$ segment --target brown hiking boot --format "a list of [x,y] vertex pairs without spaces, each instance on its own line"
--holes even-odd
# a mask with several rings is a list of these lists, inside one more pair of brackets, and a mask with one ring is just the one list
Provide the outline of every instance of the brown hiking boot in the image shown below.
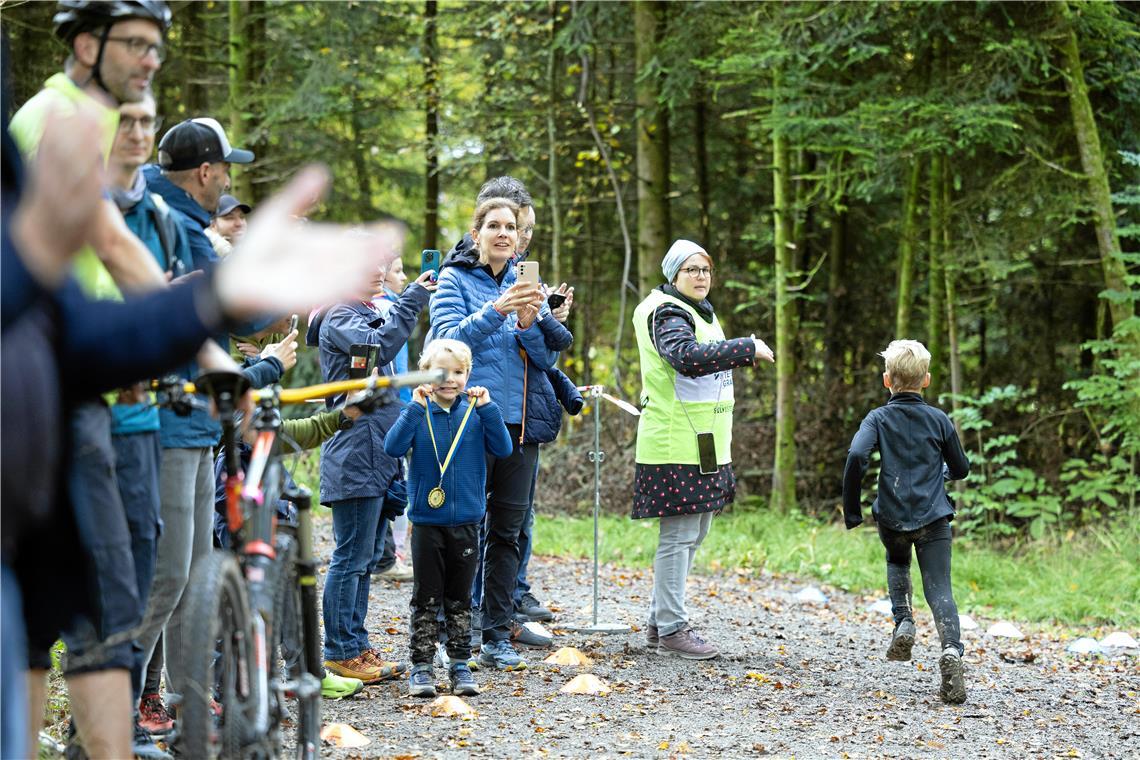
[[371,660],[366,658],[363,654],[354,658],[338,661],[327,660],[323,663],[326,669],[341,677],[358,679],[367,684],[372,684],[391,677],[383,675],[379,666],[375,665]]
[[400,677],[407,672],[408,668],[407,664],[384,660],[376,649],[366,649],[361,653],[360,657],[379,669],[380,675],[379,680],[391,680]]
[[669,635],[659,636],[657,654],[676,656],[684,659],[699,660],[715,658],[719,653],[716,647],[699,636],[693,629],[687,626]]
[[648,648],[654,648],[658,647],[660,638],[657,626],[653,625],[647,625],[646,630],[646,640]]

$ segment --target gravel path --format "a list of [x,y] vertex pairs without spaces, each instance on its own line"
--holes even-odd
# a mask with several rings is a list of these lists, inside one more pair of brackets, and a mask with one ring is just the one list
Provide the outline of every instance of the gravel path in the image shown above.
[[[578,647],[596,661],[588,670],[610,685],[605,696],[568,695],[558,691],[579,669],[542,664],[547,651],[525,649],[531,668],[520,673],[477,672],[483,695],[469,699],[475,718],[432,717],[426,700],[408,698],[404,683],[372,686],[356,699],[325,703],[325,723],[347,722],[372,741],[361,749],[325,748],[325,756],[338,758],[409,757],[752,757],[763,755],[810,757],[1009,757],[1140,757],[1140,652],[1112,658],[1077,658],[1066,654],[1061,632],[1027,632],[1025,640],[995,639],[982,633],[992,621],[979,619],[980,630],[965,632],[968,702],[949,707],[938,700],[937,643],[929,614],[918,615],[919,634],[912,663],[887,662],[883,655],[891,627],[889,615],[867,611],[872,600],[823,587],[827,604],[800,604],[793,596],[808,584],[795,578],[730,574],[690,577],[689,602],[692,623],[722,649],[719,659],[694,664],[649,653],[640,629],[650,585],[650,572],[604,567],[602,621],[633,625],[634,633],[606,636],[563,632],[554,645]],[[531,567],[543,599],[559,603],[557,622],[569,626],[588,622],[592,595],[589,562],[535,557]],[[406,613],[411,583],[374,583],[369,623],[379,645],[394,658],[407,658]]]

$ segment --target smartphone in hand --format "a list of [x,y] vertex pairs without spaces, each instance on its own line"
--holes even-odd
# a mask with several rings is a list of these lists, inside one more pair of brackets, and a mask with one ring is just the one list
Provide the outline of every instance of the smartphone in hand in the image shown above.
[[421,274],[429,271],[433,272],[432,278],[433,282],[438,280],[441,258],[441,251],[432,249],[424,249],[421,255]]
[[547,301],[548,306],[551,310],[555,310],[562,306],[566,300],[566,296],[560,293],[554,292],[548,296]]
[[536,285],[540,283],[539,274],[539,263],[536,261],[523,261],[516,264],[517,280],[520,283],[528,283]]

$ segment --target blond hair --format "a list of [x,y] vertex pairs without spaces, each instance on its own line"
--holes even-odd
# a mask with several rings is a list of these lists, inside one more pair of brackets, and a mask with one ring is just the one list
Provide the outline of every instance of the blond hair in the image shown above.
[[892,390],[916,390],[921,388],[929,370],[931,355],[927,348],[920,342],[915,340],[893,340],[881,354],[885,361],[885,371],[889,374]]
[[433,363],[445,354],[451,355],[464,369],[470,372],[472,365],[472,354],[470,348],[463,342],[452,339],[436,339],[427,344],[424,348],[418,361],[418,367],[422,370],[430,369]]

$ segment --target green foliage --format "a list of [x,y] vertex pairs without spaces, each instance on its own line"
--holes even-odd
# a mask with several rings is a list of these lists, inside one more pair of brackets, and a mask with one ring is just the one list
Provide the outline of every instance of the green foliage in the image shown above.
[[1106,518],[1124,515],[1133,503],[1140,482],[1131,464],[1122,456],[1093,455],[1090,461],[1074,457],[1066,461],[1055,478],[1047,478],[1022,463],[1018,448],[1024,446],[1024,436],[995,429],[993,420],[1012,410],[1014,421],[1002,424],[1007,427],[1025,424],[1024,419],[1038,411],[1034,391],[1011,386],[990,389],[979,397],[961,396],[954,397],[961,406],[952,415],[961,431],[972,467],[969,479],[953,493],[959,508],[955,525],[962,534],[990,538],[1015,535],[1023,528],[1033,539],[1040,539],[1070,524],[1083,525]]

